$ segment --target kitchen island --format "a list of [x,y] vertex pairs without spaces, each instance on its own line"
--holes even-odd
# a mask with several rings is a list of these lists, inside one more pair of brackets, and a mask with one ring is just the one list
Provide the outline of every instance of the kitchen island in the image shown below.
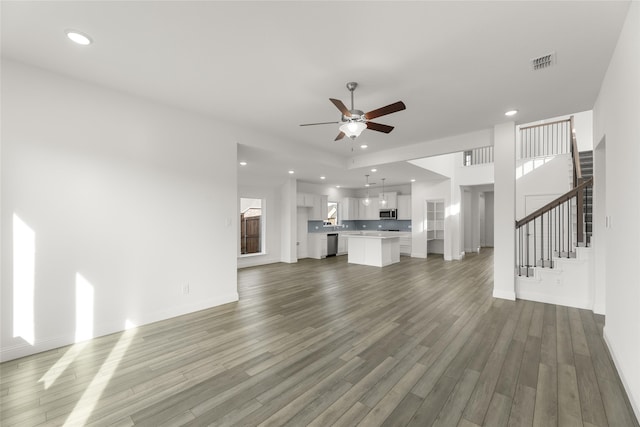
[[343,237],[348,237],[348,263],[352,263],[372,266],[383,267],[400,261],[400,237],[398,236],[377,233],[375,234],[348,234]]

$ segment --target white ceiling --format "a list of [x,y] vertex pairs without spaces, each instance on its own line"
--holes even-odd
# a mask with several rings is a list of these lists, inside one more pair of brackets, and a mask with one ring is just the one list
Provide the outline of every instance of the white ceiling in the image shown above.
[[[60,2],[2,1],[2,56],[238,124],[278,141],[277,147],[260,140],[240,141],[239,155],[251,163],[239,171],[239,182],[246,184],[262,174],[283,180],[292,167],[298,179],[320,183],[319,175],[327,176],[326,182],[350,187],[363,186],[365,168],[347,170],[348,159],[363,153],[358,145],[368,143],[367,154],[488,128],[505,121],[504,111],[516,107],[520,112],[516,118],[519,124],[591,109],[594,102],[628,8],[629,1],[522,1],[390,2],[302,1],[297,2],[141,1],[81,1]],[[339,98],[349,105],[346,81],[360,82],[355,94],[355,108],[368,111],[402,99],[408,109],[376,120],[397,127],[388,135],[366,130],[356,141],[333,141],[338,132],[337,125],[299,127],[301,123],[339,120],[340,114],[327,98]],[[402,163],[388,166],[387,184],[407,182],[408,178],[431,179],[413,166]],[[530,69],[529,59],[552,52],[557,54],[556,66],[536,73]],[[64,30],[72,28],[88,33],[95,42],[89,47],[75,46],[64,37]],[[316,162],[318,152],[334,160],[335,168]]]

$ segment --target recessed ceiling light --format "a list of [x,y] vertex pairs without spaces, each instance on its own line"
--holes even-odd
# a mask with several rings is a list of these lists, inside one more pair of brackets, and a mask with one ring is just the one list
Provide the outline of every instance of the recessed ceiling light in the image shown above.
[[377,169],[376,168],[372,168],[371,171],[372,172],[377,172]]
[[320,178],[321,180],[325,180],[327,178],[325,176],[321,176]]
[[518,110],[510,110],[506,112],[505,111],[505,116],[510,116],[508,117],[516,115],[518,112]]
[[67,30],[66,33],[67,37],[74,42],[81,45],[88,45],[92,43],[92,42],[91,38],[87,35],[77,31],[73,30]]
[[369,147],[367,146],[369,145],[363,144],[359,147],[362,149],[365,149]]
[[416,182],[416,179],[412,179],[409,181],[413,182]]
[[340,185],[336,185],[336,188],[340,188],[341,186]]
[[293,170],[289,170],[288,173],[290,174],[294,174],[294,171]]
[[246,166],[247,164],[247,162],[243,161],[242,160],[239,164],[241,165],[239,166]]

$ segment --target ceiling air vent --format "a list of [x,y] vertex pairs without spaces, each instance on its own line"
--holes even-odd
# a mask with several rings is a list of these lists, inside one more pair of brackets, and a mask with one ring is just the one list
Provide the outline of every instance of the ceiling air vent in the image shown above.
[[531,64],[533,71],[547,68],[555,64],[556,60],[556,56],[555,52],[531,59]]

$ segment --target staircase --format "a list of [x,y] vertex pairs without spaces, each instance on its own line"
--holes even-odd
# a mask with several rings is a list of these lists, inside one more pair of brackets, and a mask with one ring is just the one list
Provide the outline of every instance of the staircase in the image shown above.
[[[586,246],[590,246],[591,237],[592,235],[593,199],[593,187],[586,187],[584,193],[584,205]],[[583,151],[579,153],[581,170],[583,179],[588,179],[593,177],[593,151]]]
[[[592,257],[591,239],[592,235],[593,199],[593,151],[578,152],[573,117],[569,119],[530,127],[521,130],[521,152],[526,153],[528,157],[535,158],[541,155],[571,153],[572,164],[571,169],[573,188],[549,203],[516,222],[516,296],[523,299],[582,308],[591,308],[593,299],[591,271]],[[540,139],[540,135],[551,135],[547,138]]]

